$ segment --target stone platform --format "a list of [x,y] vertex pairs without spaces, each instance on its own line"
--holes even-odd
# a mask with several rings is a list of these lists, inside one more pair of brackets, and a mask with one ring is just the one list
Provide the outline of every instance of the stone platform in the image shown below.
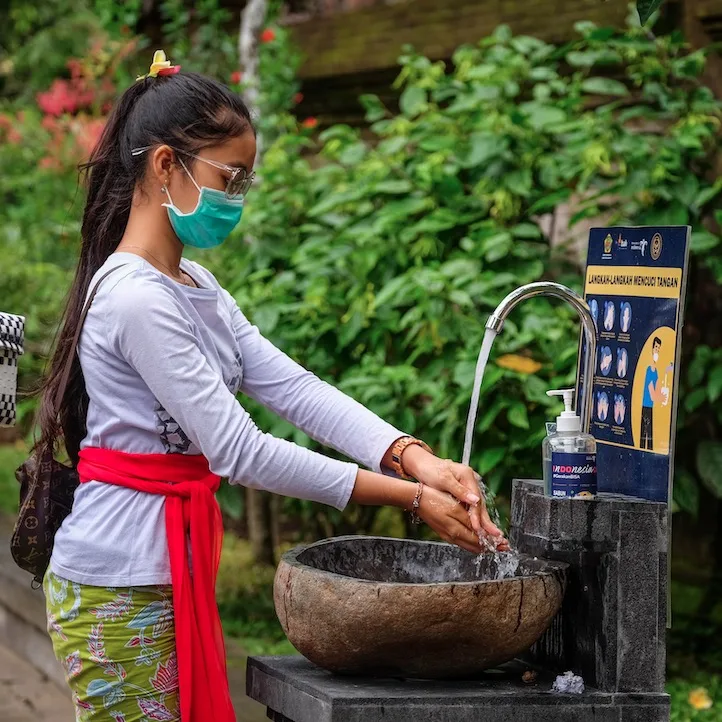
[[522,673],[530,667],[519,663],[511,663],[467,681],[440,681],[381,679],[337,676],[314,665],[301,656],[285,657],[251,657],[247,669],[247,694],[267,707],[268,718],[276,722],[591,722],[666,722],[669,718],[669,697],[663,693],[609,693],[590,688],[580,695],[551,693],[554,674],[540,673],[535,682],[530,684],[522,682]]

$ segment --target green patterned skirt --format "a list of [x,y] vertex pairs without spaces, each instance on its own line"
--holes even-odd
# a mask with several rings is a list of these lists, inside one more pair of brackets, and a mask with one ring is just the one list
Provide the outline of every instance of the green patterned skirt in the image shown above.
[[125,722],[176,721],[180,719],[178,692],[178,678],[172,593],[171,586],[108,588],[76,584],[47,571],[44,581],[48,628],[56,656],[65,669],[66,678],[72,692],[77,722]]

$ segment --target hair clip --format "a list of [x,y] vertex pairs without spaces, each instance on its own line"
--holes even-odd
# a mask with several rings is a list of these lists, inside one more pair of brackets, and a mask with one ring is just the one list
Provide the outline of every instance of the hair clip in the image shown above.
[[154,53],[152,62],[148,73],[137,77],[136,81],[142,80],[148,77],[152,77],[172,75],[177,73],[181,70],[181,65],[172,65],[166,58],[166,53],[162,50],[158,50]]

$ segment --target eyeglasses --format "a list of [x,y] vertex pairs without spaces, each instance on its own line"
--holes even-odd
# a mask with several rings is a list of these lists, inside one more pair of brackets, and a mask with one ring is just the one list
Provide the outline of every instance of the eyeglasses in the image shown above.
[[[221,170],[228,172],[231,175],[227,182],[225,190],[226,197],[230,199],[246,195],[256,177],[255,172],[247,173],[246,168],[231,166],[218,162],[169,146],[175,151],[184,154]],[[151,149],[154,146],[147,146],[131,150],[131,153],[134,157],[140,155]]]

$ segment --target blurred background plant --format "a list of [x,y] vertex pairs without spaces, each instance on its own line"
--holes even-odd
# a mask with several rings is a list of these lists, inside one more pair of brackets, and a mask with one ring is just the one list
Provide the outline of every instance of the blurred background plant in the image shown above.
[[[355,126],[308,114],[298,71],[302,61],[280,3],[271,2],[255,48],[259,63],[258,125],[264,139],[264,155],[243,223],[225,245],[195,258],[210,267],[264,334],[286,352],[396,425],[427,440],[442,456],[459,457],[475,362],[487,314],[507,292],[524,283],[551,278],[581,290],[580,251],[590,224],[691,224],[693,236],[675,473],[674,631],[669,640],[676,719],[717,719],[715,709],[695,711],[700,683],[716,696],[722,667],[716,637],[722,627],[722,412],[718,403],[722,390],[722,276],[720,148],[722,105],[702,79],[713,47],[690,48],[678,31],[651,33],[631,10],[626,28],[579,22],[567,43],[551,43],[501,27],[473,44],[460,45],[446,63],[404,47],[393,87],[381,97],[357,88],[366,121]],[[13,0],[0,10],[0,235],[2,309],[27,316],[27,354],[21,363],[21,388],[31,389],[42,371],[75,262],[83,194],[76,177],[76,163],[88,157],[114,98],[146,68],[153,48],[163,46],[172,62],[212,75],[244,93],[246,86],[238,52],[239,12],[230,2],[51,0],[39,4]],[[576,360],[577,323],[564,306],[540,298],[517,309],[497,343],[485,378],[472,460],[496,494],[504,514],[512,477],[539,476],[544,423],[556,412],[544,391],[573,382]],[[394,510],[355,507],[342,514],[304,501],[267,499],[251,530],[244,490],[224,486],[220,496],[229,533],[218,593],[228,626],[252,650],[289,650],[272,611],[270,560],[290,543],[342,533],[418,534]],[[23,398],[18,429],[0,439],[0,508],[12,513],[18,491],[11,472],[28,450],[35,400]],[[263,430],[315,448],[310,439],[247,398],[242,400]]]

